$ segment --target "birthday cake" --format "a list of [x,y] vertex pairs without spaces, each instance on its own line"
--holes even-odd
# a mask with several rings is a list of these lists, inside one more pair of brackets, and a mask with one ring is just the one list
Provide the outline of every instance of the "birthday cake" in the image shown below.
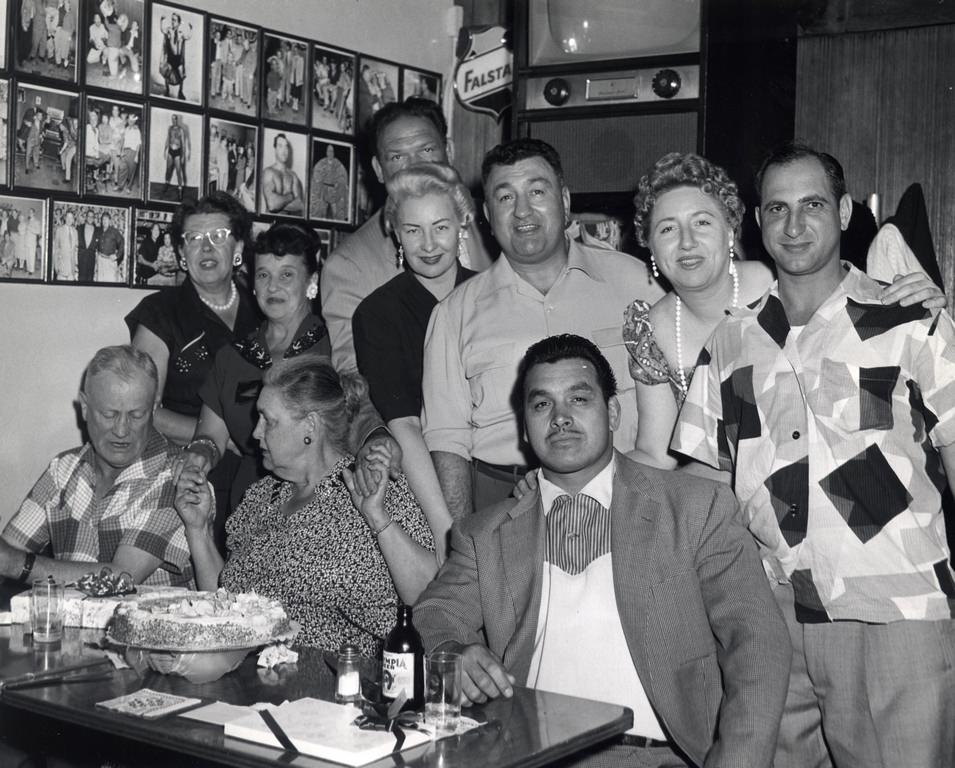
[[252,647],[265,644],[288,633],[292,627],[280,602],[252,593],[231,593],[221,588],[215,592],[191,592],[175,595],[163,595],[126,600],[117,607],[108,628],[108,637],[117,643],[144,648],[181,651],[196,651]]
[[[64,626],[98,629],[105,628],[119,605],[130,600],[139,600],[152,595],[182,596],[190,593],[182,587],[154,586],[138,585],[137,593],[131,596],[91,597],[75,588],[67,588],[64,592]],[[30,591],[11,597],[11,620],[13,624],[30,624]]]

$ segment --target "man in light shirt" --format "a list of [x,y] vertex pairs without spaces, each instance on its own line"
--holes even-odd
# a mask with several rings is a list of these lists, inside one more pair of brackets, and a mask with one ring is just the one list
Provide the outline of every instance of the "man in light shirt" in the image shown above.
[[664,294],[641,261],[623,253],[570,238],[570,195],[557,151],[544,141],[525,138],[497,146],[485,155],[482,170],[485,199],[484,209],[502,253],[492,267],[460,285],[433,310],[424,348],[422,430],[452,515],[455,519],[506,498],[533,460],[522,443],[511,398],[518,364],[525,349],[538,339],[560,333],[578,333],[596,343],[608,359],[621,386],[621,423],[614,442],[624,452],[634,449],[637,425],[636,402],[622,331],[624,311],[635,298],[653,303]]
[[594,343],[567,333],[542,340],[529,348],[519,366],[516,390],[521,396],[524,433],[542,463],[538,489],[517,501],[510,499],[469,517],[453,526],[450,557],[415,606],[415,620],[428,650],[457,650],[464,656],[463,703],[479,703],[498,696],[510,696],[514,684],[621,704],[635,711],[632,731],[587,756],[585,765],[771,767],[779,721],[787,689],[790,648],[787,632],[763,573],[754,543],[743,525],[733,495],[723,484],[636,464],[614,450],[612,438],[621,416],[613,371]]

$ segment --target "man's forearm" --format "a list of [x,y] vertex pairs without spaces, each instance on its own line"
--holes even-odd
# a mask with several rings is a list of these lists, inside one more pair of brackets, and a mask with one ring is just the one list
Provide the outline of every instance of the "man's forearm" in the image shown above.
[[[44,579],[51,576],[57,581],[68,582],[75,582],[87,573],[98,572],[104,567],[110,567],[114,572],[127,571],[132,575],[135,583],[140,583],[152,573],[159,564],[160,560],[147,556],[152,562],[141,567],[134,567],[133,563],[121,564],[113,562],[93,562],[60,560],[37,555],[33,561],[32,567],[22,580],[27,586],[37,579]],[[21,578],[28,555],[26,551],[17,548],[5,541],[0,540],[0,575],[15,581]]]
[[443,494],[453,520],[459,520],[465,518],[473,512],[473,497],[470,462],[457,454],[441,451],[432,451],[431,455]]

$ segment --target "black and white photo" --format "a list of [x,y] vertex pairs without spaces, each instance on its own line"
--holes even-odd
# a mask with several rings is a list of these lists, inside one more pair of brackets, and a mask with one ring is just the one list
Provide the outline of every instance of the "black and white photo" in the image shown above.
[[179,203],[186,197],[198,198],[202,180],[203,119],[199,114],[151,106],[149,114],[149,167],[147,179],[147,198],[152,201]]
[[179,285],[184,281],[186,274],[178,262],[172,242],[171,226],[173,215],[172,211],[153,209],[136,209],[134,216],[134,245],[135,258],[132,262],[132,286],[137,287],[166,287]]
[[351,144],[331,140],[314,138],[312,142],[312,163],[309,190],[309,218],[352,224],[352,170],[354,162],[354,150]]
[[256,117],[259,97],[258,67],[259,63],[259,35],[256,29],[212,17],[209,24],[209,79],[207,107],[250,117]]
[[45,199],[6,195],[0,195],[0,279],[16,280],[43,281],[47,268],[47,203]]
[[366,57],[360,56],[358,66],[358,76],[356,80],[357,100],[357,127],[360,134],[365,130],[371,117],[383,106],[398,99],[399,73],[398,65]]
[[84,80],[86,85],[123,91],[142,96],[143,90],[144,10],[145,6],[144,0],[91,0],[86,4],[85,19],[78,42],[86,62]]
[[9,107],[10,81],[7,79],[0,79],[0,184],[4,185],[8,184],[9,172],[8,154],[9,118]]
[[54,200],[52,205],[53,269],[53,279],[57,282],[69,282],[114,284],[126,284],[129,271],[129,208],[115,206],[95,205],[82,202],[58,201]]
[[260,156],[260,199],[259,212],[265,214],[304,217],[306,212],[305,184],[307,164],[308,138],[305,134],[272,128],[263,128],[262,152]]
[[256,211],[256,187],[257,169],[255,164],[258,128],[254,126],[217,118],[209,118],[208,145],[206,156],[206,192],[217,190],[228,192],[237,198],[250,211]]
[[143,151],[143,109],[141,105],[101,98],[86,97],[86,109],[84,193],[88,195],[102,195],[142,199]]
[[414,69],[402,67],[402,100],[413,97],[430,100],[439,103],[441,99],[441,79],[439,75]]
[[77,163],[77,141],[79,133],[79,98],[77,94],[36,86],[19,85],[17,91],[14,115],[17,127],[14,144],[14,186],[59,191],[78,192]]
[[265,87],[262,116],[270,120],[305,126],[309,120],[306,113],[308,88],[307,46],[304,41],[267,33],[263,35]]
[[79,0],[12,0],[16,16],[14,33],[15,55],[15,67],[18,72],[60,80],[75,82],[77,78],[77,33]]
[[355,55],[318,45],[313,45],[312,54],[312,127],[325,131],[347,134],[354,134],[354,103]]
[[203,66],[204,18],[202,14],[161,3],[151,3],[150,58],[150,95],[179,100],[192,105],[203,106],[203,90],[206,78]]

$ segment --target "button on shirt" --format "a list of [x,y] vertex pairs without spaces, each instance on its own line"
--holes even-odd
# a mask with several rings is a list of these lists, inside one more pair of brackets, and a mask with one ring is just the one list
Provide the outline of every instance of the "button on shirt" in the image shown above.
[[878,297],[883,286],[851,267],[839,287],[827,298],[798,335],[792,333],[775,286],[753,310],[738,309],[718,327],[702,355],[674,433],[672,449],[709,464],[735,470],[735,489],[771,574],[792,581],[799,615],[804,620],[845,619],[881,623],[904,619],[951,619],[955,592],[939,492],[947,482],[935,447],[955,443],[955,326],[947,313],[933,313],[920,307],[883,306]]
[[[618,704],[634,710],[634,726],[628,733],[663,741],[665,737],[634,666],[617,610],[610,547],[610,510],[615,463],[614,459],[579,492],[596,500],[605,512],[605,516],[588,516],[589,524],[580,527],[573,535],[587,539],[573,549],[599,554],[579,571],[572,565],[571,574],[551,562],[550,546],[542,566],[542,592],[533,653],[527,683],[532,688]],[[555,501],[566,492],[538,474],[541,502],[546,518],[553,514]]]
[[651,282],[643,262],[623,253],[570,241],[567,266],[546,295],[518,276],[503,255],[488,270],[468,280],[437,305],[432,315],[425,343],[422,422],[424,438],[430,451],[442,451],[501,465],[526,464],[510,396],[516,380],[518,364],[529,346],[542,339],[559,333],[573,333],[591,339],[606,356],[616,375],[621,412],[620,425],[614,436],[615,447],[623,451],[633,450],[637,422],[633,379],[628,375],[628,356],[622,335],[624,312],[635,297],[653,301],[663,294],[657,285]]

